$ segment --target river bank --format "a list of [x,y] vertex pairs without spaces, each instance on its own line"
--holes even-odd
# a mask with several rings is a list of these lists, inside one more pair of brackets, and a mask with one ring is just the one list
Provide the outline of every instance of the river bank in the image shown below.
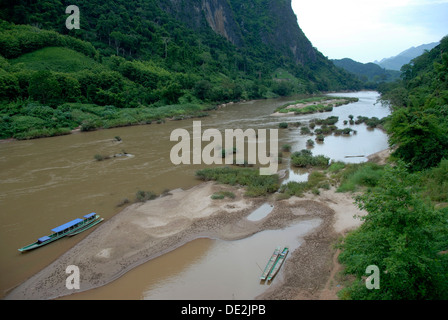
[[[228,240],[233,240],[245,238],[263,230],[280,229],[297,222],[317,218],[321,219],[322,223],[305,237],[305,243],[292,253],[285,264],[284,279],[272,286],[259,299],[275,299],[318,298],[317,292],[324,289],[331,271],[334,252],[332,245],[340,234],[357,226],[361,223],[353,216],[363,214],[354,204],[350,194],[336,193],[334,189],[327,190],[319,195],[307,194],[302,198],[293,197],[287,200],[273,201],[274,209],[267,217],[259,221],[250,221],[246,219],[247,215],[260,206],[267,199],[251,198],[244,198],[244,189],[207,182],[187,190],[174,190],[163,197],[141,204],[133,204],[100,226],[86,238],[47,267],[20,285],[7,295],[6,299],[53,299],[74,293],[66,288],[65,283],[67,276],[64,269],[69,265],[77,265],[81,271],[81,291],[87,290],[107,284],[133,268],[197,238],[205,237]],[[212,200],[210,195],[223,190],[235,192],[235,199]]]
[[[150,190],[157,194],[166,194],[165,190],[184,189],[177,196],[183,195],[205,201],[215,209],[194,209],[192,217],[202,210],[205,215],[192,219],[176,215],[181,212],[188,216],[190,211],[180,204],[165,225],[159,213],[150,221],[157,222],[160,229],[128,228],[116,224],[117,228],[103,234],[107,241],[116,233],[124,239],[121,244],[117,239],[117,252],[127,246],[126,253],[111,272],[106,275],[101,268],[83,273],[84,265],[80,265],[82,290],[101,285],[118,278],[125,279],[137,272],[127,272],[141,263],[170,251],[171,255],[183,261],[175,249],[199,237],[208,237],[214,239],[253,239],[252,235],[266,234],[261,230],[283,230],[283,226],[297,225],[312,219],[312,214],[306,217],[293,214],[287,203],[268,198],[258,199],[243,198],[240,191],[231,191],[236,195],[235,199],[210,200],[208,194],[198,198],[190,190],[201,183],[195,178],[195,172],[205,166],[174,166],[167,160],[171,145],[166,142],[171,132],[180,127],[191,128],[191,121],[168,121],[162,125],[137,126],[104,130],[53,138],[2,144],[4,152],[2,178],[3,207],[2,224],[2,271],[10,276],[1,280],[4,294],[9,296],[26,283],[35,282],[28,287],[36,299],[47,299],[58,295],[50,293],[52,285],[65,288],[66,266],[62,265],[53,270],[53,275],[46,285],[38,282],[36,275],[66,254],[76,253],[75,260],[64,260],[68,263],[92,259],[115,259],[111,246],[101,240],[103,247],[97,247],[97,253],[91,253],[88,244],[75,253],[75,245],[89,238],[94,245],[98,238],[90,238],[104,228],[101,224],[95,230],[56,243],[29,254],[18,254],[16,249],[29,239],[40,236],[49,226],[72,219],[81,213],[95,211],[106,218],[105,225],[128,212],[130,218],[134,215],[120,207],[124,199],[131,203],[137,190]],[[270,116],[275,108],[288,101],[282,100],[266,100],[226,106],[212,113],[210,117],[203,118],[203,125],[212,128],[262,128],[278,126],[278,118]],[[378,130],[367,130],[360,125],[357,135],[348,137],[327,137],[324,144],[316,144],[312,154],[325,154],[337,161],[360,162],[368,159],[353,158],[345,159],[345,155],[369,154],[388,147],[383,133]],[[337,108],[331,114],[346,120],[349,114],[383,117],[384,109],[373,105],[377,93],[361,93],[361,103]],[[290,144],[293,150],[300,150],[308,137],[301,135],[299,130],[280,130],[279,144]],[[264,220],[248,223],[246,217],[262,204],[258,200],[271,202],[277,205],[274,211]],[[123,150],[132,153],[136,157],[106,161],[96,161],[93,157],[96,153],[114,154]],[[325,253],[328,257],[320,275],[326,277],[332,261],[331,250]],[[243,199],[247,207],[234,207],[239,212],[227,213],[230,208]],[[325,115],[304,115],[300,120],[306,122]],[[136,253],[140,245],[137,237],[151,247]],[[112,284],[113,292],[123,292],[118,280]],[[157,213],[164,212],[163,202],[151,202],[160,204],[152,210]],[[320,197],[310,193],[313,201],[318,202],[326,191],[322,189]],[[290,169],[290,180],[301,174]],[[274,284],[279,284],[287,268],[282,268],[282,277],[278,277]],[[147,273],[155,273],[148,266],[152,262],[143,266]],[[265,253],[256,261],[262,266]],[[113,136],[119,136],[123,139],[119,144]],[[297,121],[295,116],[285,120],[289,122]],[[139,291],[130,296],[139,299]],[[139,279],[134,277],[133,284],[141,283]],[[172,199],[169,195],[156,201]],[[290,212],[284,215],[276,213],[283,211]],[[197,255],[197,250],[191,250],[192,255]],[[99,290],[110,290],[108,285]],[[278,227],[269,227],[281,221]],[[83,249],[87,256],[81,259]],[[303,202],[298,207],[307,205]],[[221,210],[218,205],[226,207]],[[293,252],[288,258],[293,258]],[[126,277],[120,277],[126,272]]]

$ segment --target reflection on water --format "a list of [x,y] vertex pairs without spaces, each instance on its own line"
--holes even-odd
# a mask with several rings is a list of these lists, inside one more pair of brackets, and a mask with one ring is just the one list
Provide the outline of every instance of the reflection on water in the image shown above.
[[270,213],[271,213],[274,208],[274,206],[268,203],[265,203],[262,205],[251,213],[251,214],[247,216],[247,219],[250,221],[256,221],[260,220],[264,218]]
[[147,262],[133,269],[132,271],[125,274],[116,280],[105,286],[72,295],[63,297],[59,300],[139,300],[144,298],[143,293],[150,287],[159,285],[180,274],[191,265],[198,263],[215,245],[215,240],[204,238],[200,238],[192,241],[182,246],[174,251],[169,252],[157,258]]
[[[216,240],[206,255],[200,258],[197,262],[192,264],[182,272],[148,288],[144,294],[144,299],[150,300],[154,299],[175,300],[181,299],[196,300],[206,300],[253,299],[266,290],[270,283],[260,282],[260,276],[275,247],[289,245],[291,252],[302,244],[302,237],[320,224],[320,218],[302,222],[282,230],[274,230],[264,231],[246,239],[235,241],[220,241]],[[280,281],[284,265],[273,282]]]
[[[165,123],[112,129],[37,140],[6,142],[0,144],[0,274],[9,276],[0,276],[0,292],[4,295],[5,291],[17,285],[47,265],[94,230],[90,230],[71,238],[64,239],[25,254],[20,254],[17,249],[49,233],[51,228],[91,212],[96,212],[107,219],[119,212],[123,208],[116,206],[126,198],[132,203],[138,190],[152,191],[161,194],[165,189],[189,188],[201,182],[195,178],[195,171],[206,165],[173,165],[170,161],[170,151],[175,142],[169,142],[173,129],[184,128],[191,132],[193,119],[178,121],[169,121]],[[312,118],[324,118],[334,115],[339,117],[338,127],[343,127],[342,122],[349,114],[380,118],[389,114],[389,110],[375,103],[378,96],[377,92],[359,92],[350,94],[340,94],[360,97],[360,102],[335,108],[330,112],[311,115],[276,117],[270,115],[278,106],[297,99],[293,97],[279,99],[254,101],[234,104],[210,113],[209,117],[201,118],[202,128],[233,129],[267,129],[278,128],[278,122],[301,122],[306,125]],[[358,134],[347,137],[326,136],[324,144],[317,144],[311,149],[314,154],[323,154],[333,159],[349,162],[365,161],[365,158],[344,158],[348,155],[367,155],[387,148],[387,135],[378,129],[370,130],[364,124],[351,126]],[[305,149],[306,140],[314,137],[301,135],[298,128],[279,130],[279,146],[290,143],[293,152]],[[288,180],[305,181],[308,173],[290,169]],[[95,160],[95,155],[108,156],[126,152],[133,157],[121,157],[100,161]],[[284,161],[282,167],[288,167],[288,161]],[[122,141],[116,141],[115,136],[119,136]]]
[[292,168],[292,166],[289,170],[288,176],[282,181],[282,184],[287,184],[287,183],[292,181],[297,182],[304,182],[308,181],[309,171],[308,173],[306,169],[296,168]]

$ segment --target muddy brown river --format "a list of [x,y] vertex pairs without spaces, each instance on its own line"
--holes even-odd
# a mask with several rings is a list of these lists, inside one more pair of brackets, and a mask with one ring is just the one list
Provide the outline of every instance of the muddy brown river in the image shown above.
[[[191,131],[193,119],[164,123],[104,130],[86,133],[77,133],[66,136],[26,141],[0,141],[0,289],[3,297],[10,290],[46,266],[94,230],[89,230],[74,237],[66,238],[25,254],[20,253],[17,249],[49,233],[52,228],[91,212],[96,212],[106,219],[121,211],[125,199],[133,203],[137,190],[152,191],[159,194],[166,190],[191,187],[201,182],[195,178],[195,171],[207,165],[173,165],[170,160],[170,151],[175,142],[170,142],[170,133],[180,127]],[[126,281],[116,281],[104,287],[103,291],[84,298],[114,299],[167,298],[167,292],[186,290],[176,278],[179,274],[197,277],[191,270],[209,270],[222,262],[218,256],[221,251],[225,256],[241,254],[237,251],[254,239],[241,240],[229,243],[208,239],[198,239],[168,254],[142,265],[125,275]],[[340,96],[354,96],[360,98],[359,102],[335,108],[330,112],[301,116],[276,117],[271,115],[275,108],[289,101],[294,101],[297,97],[236,103],[211,112],[209,117],[199,119],[204,130],[208,128],[227,129],[243,129],[278,128],[278,122],[300,122],[305,123],[314,118],[325,118],[332,115],[339,116],[338,127],[343,127],[342,121],[348,119],[349,114],[380,118],[389,114],[389,110],[376,102],[378,92],[357,92],[334,94]],[[366,157],[344,158],[353,155],[368,155],[387,148],[387,135],[378,129],[370,130],[363,124],[351,126],[358,132],[355,136],[327,136],[323,144],[316,144],[312,151],[316,154],[325,154],[333,159],[349,162],[365,161]],[[305,148],[306,140],[313,137],[301,135],[299,129],[279,130],[279,147],[286,143],[291,145],[293,151]],[[142,275],[147,273],[148,267],[155,277],[165,279],[169,287],[162,286],[152,278],[142,281]],[[290,170],[289,179],[306,181],[306,173],[299,170]],[[95,160],[95,154],[112,155],[126,152],[128,155],[101,161]],[[263,265],[266,252],[255,252],[260,256],[253,259]],[[224,294],[226,298],[232,298],[235,288],[229,287]],[[259,293],[258,287],[243,297],[250,298]],[[269,234],[261,232],[258,237],[269,239]],[[259,270],[254,262],[250,267]],[[120,137],[121,141],[115,140],[116,135]]]

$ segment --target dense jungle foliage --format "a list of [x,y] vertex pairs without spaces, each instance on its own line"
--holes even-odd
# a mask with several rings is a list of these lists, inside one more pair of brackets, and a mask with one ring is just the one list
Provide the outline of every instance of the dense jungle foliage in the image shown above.
[[[438,46],[418,57],[402,68],[402,81],[380,85],[383,100],[390,103],[393,112],[384,125],[390,138],[393,166],[387,165],[376,184],[356,199],[359,207],[367,211],[362,226],[343,239],[340,246],[342,250],[339,259],[344,265],[346,274],[356,275],[356,279],[340,292],[340,297],[347,299],[403,300],[440,299],[448,299],[448,99],[448,37],[445,37]],[[366,269],[370,264],[378,267],[378,289],[367,289],[365,278],[369,275]]]
[[[229,14],[242,24],[234,23],[228,31],[236,30],[234,43],[212,30],[203,14],[193,14],[195,10],[184,7],[175,7],[175,3],[167,0],[99,1],[85,0],[77,1],[80,11],[80,29],[67,30],[65,20],[70,16],[64,12],[70,1],[53,0],[21,1],[5,1],[0,4],[0,62],[1,138],[32,138],[65,133],[86,123],[85,127],[91,128],[144,123],[166,117],[191,115],[224,102],[273,97],[330,90],[359,89],[359,81],[343,70],[336,67],[310,44],[303,34],[300,41],[310,47],[300,58],[294,57],[289,47],[269,45],[276,39],[263,40],[274,28],[281,29],[283,24],[277,18],[280,13],[272,13],[270,7],[278,8],[279,4],[268,0],[230,1]],[[135,109],[141,109],[145,116],[135,116]],[[192,5],[201,6],[201,1],[193,1]],[[288,26],[301,32],[296,22],[294,26]],[[159,112],[162,106],[167,113]]]

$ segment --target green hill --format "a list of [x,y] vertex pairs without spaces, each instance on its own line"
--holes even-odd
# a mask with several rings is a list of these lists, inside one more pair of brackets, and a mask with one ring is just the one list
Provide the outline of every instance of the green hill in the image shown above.
[[378,83],[387,82],[391,82],[399,79],[401,73],[398,71],[385,69],[374,63],[361,63],[348,58],[340,59],[331,60],[335,65],[342,68],[347,71],[354,74],[364,83],[364,87],[375,89]]
[[394,108],[394,112],[388,121],[387,126],[391,144],[396,147],[394,155],[407,163],[412,170],[417,171],[437,166],[443,158],[448,159],[448,46],[448,37],[444,37],[436,47],[414,59],[409,64],[402,66],[402,81],[382,85],[378,88],[382,94],[383,99],[390,101]]
[[[36,109],[40,105],[56,109],[68,103],[84,104],[102,107],[151,109],[157,116],[147,117],[144,121],[164,117],[162,112],[155,112],[156,108],[171,106],[178,111],[180,105],[195,105],[193,114],[224,102],[339,90],[360,89],[360,82],[354,76],[337,67],[314,48],[299,27],[289,1],[259,0],[200,0],[188,1],[152,0],[76,1],[81,13],[80,30],[68,30],[65,26],[65,9],[71,2],[58,0],[27,1],[20,0],[0,3],[0,78],[0,99],[3,106],[2,115],[6,119],[20,115],[29,116],[22,111],[31,103]],[[36,137],[34,132],[31,136],[11,128],[2,132],[1,137]],[[36,123],[33,130],[54,128]],[[103,126],[102,121],[91,121],[90,127]],[[289,76],[284,79],[278,78],[278,70]],[[69,128],[83,125],[73,120]],[[187,107],[181,112],[176,116],[187,116]],[[173,114],[167,111],[166,116]]]
[[[448,37],[444,37],[438,46],[416,58],[402,68],[402,80],[392,83],[384,83],[379,86],[384,101],[390,103],[393,112],[386,120],[385,126],[393,152],[391,158],[392,164],[385,166],[377,185],[369,189],[356,200],[358,206],[366,212],[361,226],[347,235],[341,242],[339,260],[344,266],[345,272],[355,278],[337,294],[343,299],[358,300],[446,300],[448,296],[448,236],[448,99]],[[364,281],[367,272],[365,267],[374,261],[373,267],[380,271],[380,290],[368,288],[369,281]]]
[[72,73],[84,70],[105,69],[104,66],[93,59],[88,57],[83,54],[68,48],[58,47],[48,47],[24,54],[19,57],[8,61],[11,65],[21,69],[27,69],[37,71],[44,70],[48,70],[56,72]]

